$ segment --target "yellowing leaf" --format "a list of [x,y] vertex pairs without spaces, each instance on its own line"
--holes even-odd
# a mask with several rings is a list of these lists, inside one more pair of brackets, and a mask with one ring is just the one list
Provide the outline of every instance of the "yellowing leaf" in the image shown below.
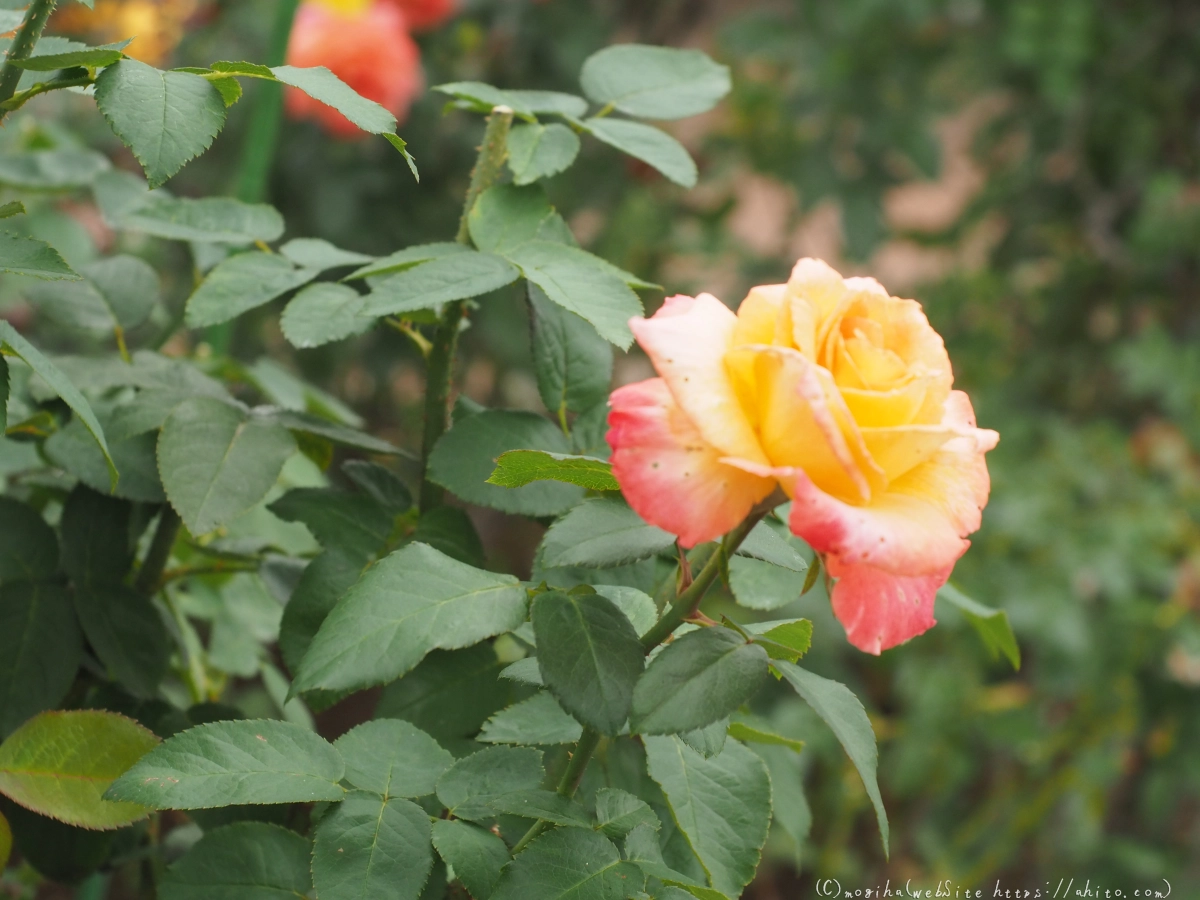
[[136,803],[114,802],[101,799],[108,786],[158,743],[158,738],[139,724],[119,714],[99,710],[47,711],[26,722],[0,745],[0,792],[35,812],[81,827],[100,830],[119,828],[144,817],[150,810]]

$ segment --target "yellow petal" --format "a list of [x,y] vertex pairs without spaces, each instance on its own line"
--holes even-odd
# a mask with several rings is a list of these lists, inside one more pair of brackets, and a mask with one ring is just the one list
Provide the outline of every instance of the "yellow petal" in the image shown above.
[[884,474],[873,466],[847,408],[840,399],[828,373],[791,348],[760,346],[737,348],[726,355],[726,365],[739,396],[758,432],[760,443],[772,466],[802,468],[823,491],[853,504],[869,501],[874,487],[884,487]]
[[884,471],[890,481],[894,481],[931,457],[949,441],[965,434],[963,429],[941,425],[907,425],[898,427],[882,428],[861,427],[864,442],[873,459]]
[[776,344],[776,329],[780,311],[784,304],[787,285],[765,285],[755,287],[750,291],[737,310],[737,322],[731,343],[733,347],[751,344]]

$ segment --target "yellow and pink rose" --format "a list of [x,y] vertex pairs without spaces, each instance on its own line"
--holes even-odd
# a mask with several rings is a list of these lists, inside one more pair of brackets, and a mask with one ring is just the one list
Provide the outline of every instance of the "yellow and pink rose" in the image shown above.
[[610,431],[613,471],[629,503],[644,519],[675,534],[686,547],[722,536],[779,487],[792,499],[789,528],[818,552],[836,583],[830,600],[852,644],[875,655],[933,627],[934,596],[969,545],[967,536],[977,530],[991,488],[984,456],[999,441],[997,432],[978,428],[968,395],[953,389],[953,372],[944,345],[917,302],[893,297],[873,278],[843,278],[823,261],[802,259],[785,284],[754,287],[735,313],[710,294],[671,297],[652,318],[632,320],[631,327],[660,377],[619,388],[611,397]]

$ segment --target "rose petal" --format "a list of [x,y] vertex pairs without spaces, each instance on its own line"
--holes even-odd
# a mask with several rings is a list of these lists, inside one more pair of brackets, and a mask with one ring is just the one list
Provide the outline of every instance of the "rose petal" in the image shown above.
[[741,522],[753,506],[776,488],[776,481],[721,462],[722,453],[706,441],[677,402],[664,379],[653,379],[620,388],[611,395],[608,440],[613,450],[611,459],[614,474],[632,508],[646,521],[677,535],[681,544],[686,547],[717,538]]
[[823,490],[842,499],[862,502],[870,500],[873,490],[885,486],[886,478],[870,459],[850,412],[842,401],[829,373],[792,348],[757,345],[730,350],[725,359],[734,385],[772,466],[802,468]]
[[833,557],[828,562],[829,574],[838,579],[831,596],[833,611],[845,629],[849,642],[860,650],[877,655],[926,631],[936,624],[933,612],[936,593],[949,577],[952,566],[923,576],[900,576],[867,566],[843,564]]
[[795,471],[790,528],[819,552],[831,554],[847,565],[863,565],[906,576],[931,574],[953,564],[970,545],[965,537],[978,529],[991,486],[983,454],[994,447],[998,439],[997,432],[974,428],[974,416],[965,393],[955,391],[948,401],[944,424],[959,433],[925,461],[890,484],[887,490],[864,506],[852,506],[820,490],[803,471]]
[[713,296],[703,293],[695,298],[681,296],[671,297],[651,319],[632,319],[630,325],[636,338],[669,388],[676,401],[708,443],[722,450],[724,454],[763,463],[767,460],[739,402],[722,360],[732,341],[737,320],[733,312]]

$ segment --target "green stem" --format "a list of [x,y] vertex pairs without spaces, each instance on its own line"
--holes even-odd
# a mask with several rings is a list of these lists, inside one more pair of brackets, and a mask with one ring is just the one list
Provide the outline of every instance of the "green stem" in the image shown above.
[[9,99],[0,104],[0,113],[17,110],[34,97],[51,91],[73,87],[85,87],[95,83],[95,79],[90,76],[82,76],[77,78],[61,79],[36,83],[30,88],[14,95]]
[[181,519],[170,504],[164,504],[155,533],[135,582],[135,589],[146,597],[154,596],[160,586],[160,582],[181,524]]
[[[427,479],[427,466],[433,448],[448,426],[452,376],[459,332],[466,310],[466,300],[446,304],[436,329],[428,356],[424,427],[422,446],[422,480],[419,503],[420,512],[424,513],[440,504],[444,495],[443,489]],[[470,182],[456,239],[461,244],[470,245],[469,215],[480,195],[499,180],[507,155],[507,139],[513,117],[512,109],[497,106],[487,120],[487,126]]]
[[[561,779],[557,789],[559,795],[569,798],[573,796],[579,785],[588,764],[598,746],[601,736],[598,731],[590,727],[585,727],[570,759],[568,766]],[[529,843],[549,827],[553,823],[540,818],[525,834],[513,848],[513,855],[520,853]]]
[[[273,81],[264,81],[258,88],[254,97],[249,124],[238,173],[237,197],[245,202],[261,202],[266,196],[272,166],[275,156],[282,119],[283,85]],[[278,0],[267,52],[266,65],[272,67],[285,64],[288,44],[299,0]]]
[[[12,63],[29,58],[39,39],[48,19],[54,8],[56,0],[33,0],[28,9],[24,22],[14,38],[8,51],[6,60],[0,72],[0,103],[6,102],[13,97],[24,71]],[[8,110],[0,108],[0,121],[7,115]]]
[[704,595],[720,574],[725,560],[735,552],[753,528],[771,508],[760,505],[741,523],[726,535],[719,551],[712,554],[689,586],[678,595],[659,620],[642,638],[642,643],[647,653],[664,641],[689,617],[695,613]]
[[[719,549],[713,553],[689,586],[680,593],[653,628],[641,638],[646,655],[664,641],[689,617],[694,614],[708,589],[718,577],[726,559],[735,552],[749,533],[768,512],[786,499],[776,492],[754,508],[746,518],[725,536]],[[570,763],[559,784],[558,793],[568,798],[573,796],[587,766],[599,743],[600,733],[589,727],[585,727],[572,755]],[[553,823],[539,818],[513,848],[514,856]]]

